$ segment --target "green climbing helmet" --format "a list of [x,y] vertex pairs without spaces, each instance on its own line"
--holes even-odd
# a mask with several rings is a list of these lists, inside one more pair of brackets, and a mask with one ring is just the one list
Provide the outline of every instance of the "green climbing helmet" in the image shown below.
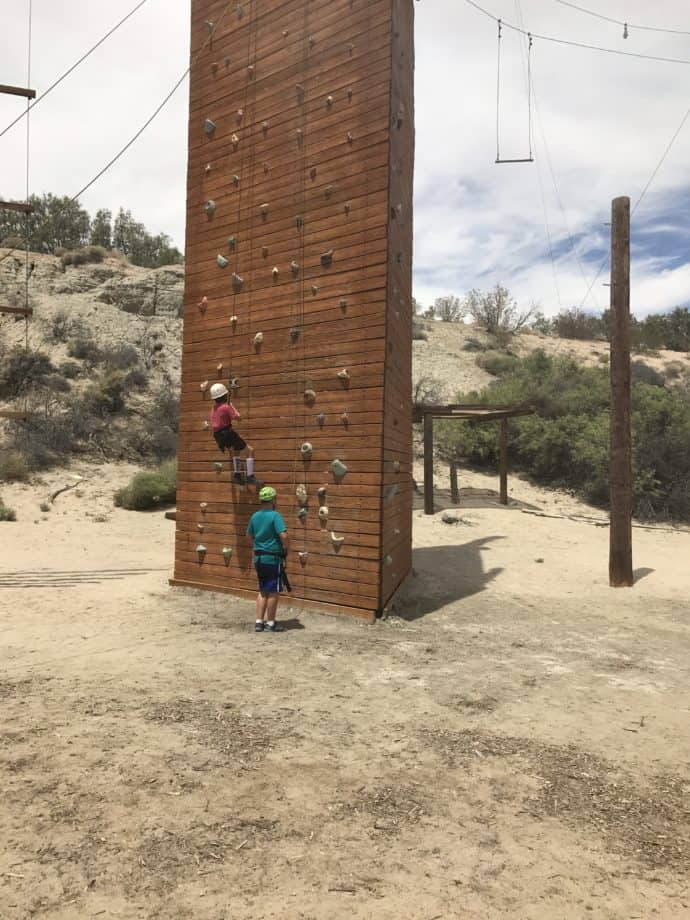
[[265,502],[272,501],[277,497],[277,493],[274,487],[269,486],[265,486],[260,489],[259,496],[261,502]]

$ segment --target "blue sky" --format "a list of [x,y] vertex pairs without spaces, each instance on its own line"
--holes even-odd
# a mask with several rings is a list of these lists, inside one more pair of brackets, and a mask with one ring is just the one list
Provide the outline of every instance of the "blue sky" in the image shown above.
[[[635,203],[689,106],[690,67],[604,54],[534,39],[532,144],[536,163],[496,166],[496,24],[462,0],[422,0],[416,4],[416,66],[415,297],[425,305],[440,295],[505,284],[524,306],[536,302],[547,315],[583,302],[587,309],[607,306],[606,270],[584,298],[608,249],[610,199],[627,193]],[[31,189],[69,195],[83,186],[138,129],[185,69],[188,55],[189,0],[149,0],[142,10],[35,111],[32,118]],[[690,158],[690,118],[633,220],[632,307],[639,316],[690,302],[690,186],[686,165]],[[187,89],[186,84],[139,142],[81,200],[87,208],[126,206],[153,231],[163,230],[183,244],[186,151]],[[478,0],[492,14],[541,34],[623,50],[690,60],[690,38],[631,29],[626,41],[619,27],[582,14],[552,0]],[[74,0],[34,0],[33,83],[40,91],[134,5],[134,0],[111,0],[106,4]],[[524,40],[505,27],[502,41],[501,155],[526,156],[529,148]],[[644,0],[582,0],[582,5],[623,21],[690,30],[686,0],[670,0],[652,5]],[[28,0],[19,0],[2,14],[3,48],[2,82],[24,84]],[[0,193],[20,197],[24,186],[25,134],[20,127],[0,140]],[[4,126],[19,110],[19,100],[0,98],[0,124]]]

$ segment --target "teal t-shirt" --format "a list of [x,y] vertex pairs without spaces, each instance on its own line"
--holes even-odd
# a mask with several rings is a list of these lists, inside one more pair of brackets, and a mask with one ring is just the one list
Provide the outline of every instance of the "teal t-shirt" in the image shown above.
[[271,509],[260,509],[253,514],[249,522],[247,533],[254,541],[255,561],[265,564],[278,563],[278,556],[262,554],[277,554],[282,557],[283,547],[278,535],[287,530],[284,520],[279,513]]

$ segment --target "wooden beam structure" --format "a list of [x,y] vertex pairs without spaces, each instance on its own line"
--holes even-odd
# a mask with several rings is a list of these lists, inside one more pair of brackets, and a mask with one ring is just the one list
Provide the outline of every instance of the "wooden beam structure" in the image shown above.
[[33,414],[32,412],[17,410],[0,410],[0,418],[11,420],[25,420],[31,417]]
[[[503,505],[508,505],[508,490],[507,486],[508,468],[508,419],[535,414],[534,408],[529,406],[496,406],[469,404],[441,405],[414,405],[412,414],[414,423],[423,423],[424,450],[424,510],[427,515],[434,514],[434,494],[433,459],[434,455],[433,436],[433,419],[488,421],[500,421],[500,461],[499,465],[500,481],[499,500]],[[455,504],[459,502],[459,495],[457,483],[457,465],[452,462],[450,475],[451,479],[451,500]]]
[[12,95],[17,96],[24,97],[28,99],[36,99],[36,91],[33,89],[0,84],[0,94]]
[[33,308],[16,307],[8,306],[0,306],[0,314],[18,315],[20,316],[29,317],[33,315]]
[[34,206],[25,202],[21,202],[0,200],[0,210],[7,210],[21,213],[30,214],[34,212]]

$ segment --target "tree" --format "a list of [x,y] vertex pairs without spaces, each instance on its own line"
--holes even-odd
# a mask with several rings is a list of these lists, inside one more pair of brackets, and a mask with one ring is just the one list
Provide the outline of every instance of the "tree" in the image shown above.
[[112,248],[112,212],[107,209],[99,209],[96,213],[91,223],[90,234],[90,243],[93,245],[101,246],[109,250]]
[[72,249],[85,245],[89,240],[90,220],[88,212],[83,209],[78,201],[73,201],[69,196],[59,197],[48,193],[40,196],[32,195],[29,200],[34,209],[30,215],[26,216],[14,212],[0,211],[0,241],[12,237],[17,237],[25,244],[28,235],[29,248],[33,251],[54,252],[57,247]]
[[465,316],[465,309],[463,304],[458,297],[451,295],[447,295],[436,299],[434,304],[435,314],[442,322],[458,322]]
[[483,327],[491,334],[514,334],[529,323],[536,310],[533,304],[528,310],[520,311],[516,301],[512,299],[509,290],[497,284],[491,292],[483,293],[476,289],[472,289],[466,296],[464,304],[464,311],[472,316],[474,322]]

